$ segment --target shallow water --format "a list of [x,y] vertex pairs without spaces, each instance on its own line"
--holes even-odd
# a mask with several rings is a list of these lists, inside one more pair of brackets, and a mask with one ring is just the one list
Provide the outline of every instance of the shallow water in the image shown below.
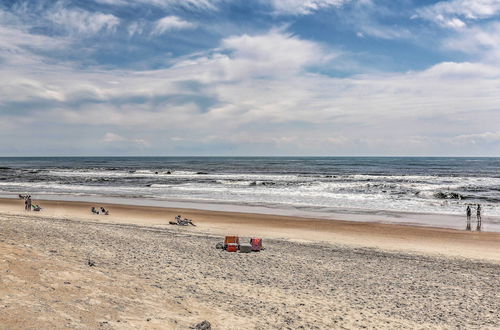
[[0,193],[7,194],[30,193],[39,196],[49,195],[109,197],[161,201],[184,201],[260,207],[310,213],[333,213],[347,210],[351,213],[376,211],[442,214],[463,216],[466,204],[481,204],[485,217],[500,217],[500,158],[331,157],[160,157],[48,157],[44,158],[0,158]]

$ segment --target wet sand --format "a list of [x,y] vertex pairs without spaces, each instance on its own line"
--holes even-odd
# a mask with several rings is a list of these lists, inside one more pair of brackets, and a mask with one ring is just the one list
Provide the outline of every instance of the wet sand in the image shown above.
[[[103,206],[110,209],[112,215],[92,215],[87,203],[43,202],[44,210],[40,213],[22,211],[22,201],[1,200],[0,208],[0,325],[9,329],[44,328],[174,328],[187,329],[206,319],[217,329],[257,329],[278,328],[303,329],[360,328],[498,328],[500,303],[500,234],[480,233],[431,228],[280,217],[276,216],[110,205]],[[226,233],[263,236],[266,250],[252,254],[228,253],[214,248]],[[193,219],[197,227],[180,227],[167,224],[178,213]],[[95,265],[89,267],[89,258]]]

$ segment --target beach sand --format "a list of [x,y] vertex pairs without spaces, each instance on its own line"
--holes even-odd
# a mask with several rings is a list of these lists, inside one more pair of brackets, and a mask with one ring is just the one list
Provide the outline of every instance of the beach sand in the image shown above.
[[[189,328],[206,319],[215,329],[320,328],[498,328],[500,324],[500,234],[469,232],[445,229],[368,223],[309,219],[264,215],[117,205],[102,205],[112,213],[108,216],[90,214],[90,203],[45,201],[40,203],[45,209],[40,213],[24,212],[22,200],[1,199],[0,207],[0,328],[16,329],[37,328]],[[229,253],[214,249],[225,234],[263,237],[266,251],[251,254]],[[197,227],[182,227],[167,225],[178,214],[192,218]],[[92,267],[88,265],[89,259],[96,264]]]

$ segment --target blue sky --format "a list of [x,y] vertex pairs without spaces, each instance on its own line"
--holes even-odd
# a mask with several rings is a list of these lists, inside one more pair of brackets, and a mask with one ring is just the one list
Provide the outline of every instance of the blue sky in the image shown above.
[[60,155],[361,155],[500,156],[500,0],[400,1],[350,0],[151,0],[23,1],[1,0],[0,5],[0,156]]

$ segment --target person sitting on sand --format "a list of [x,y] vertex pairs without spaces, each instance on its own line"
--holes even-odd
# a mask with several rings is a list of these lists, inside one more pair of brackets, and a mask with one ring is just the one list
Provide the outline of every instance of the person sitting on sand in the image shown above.
[[99,213],[94,206],[91,208],[91,212],[95,214],[99,214]]

